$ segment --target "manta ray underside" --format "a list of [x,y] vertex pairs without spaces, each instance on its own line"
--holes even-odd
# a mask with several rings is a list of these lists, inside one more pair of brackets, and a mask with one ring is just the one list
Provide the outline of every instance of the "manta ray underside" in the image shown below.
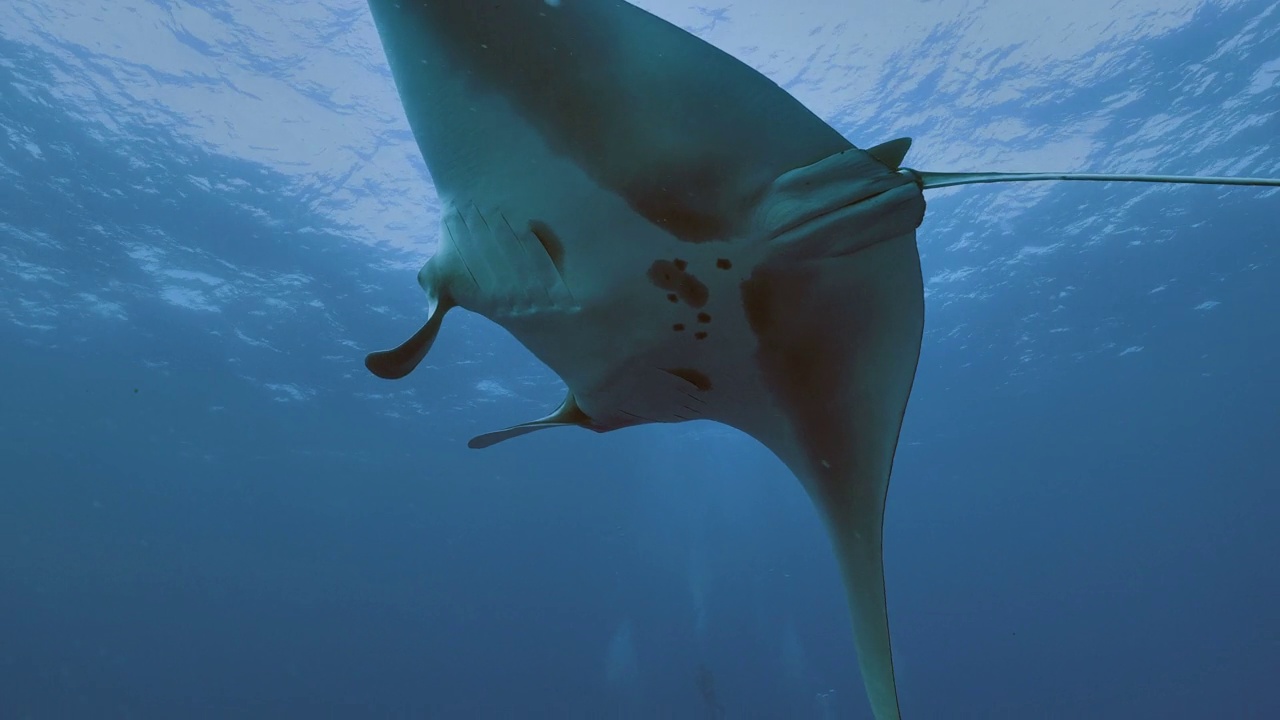
[[1010,180],[1087,179],[1278,184],[1274,181],[1207,178],[922,173],[900,167],[909,139],[860,150],[760,73],[673,25],[620,0],[369,0],[410,125],[445,208],[439,248],[418,275],[429,302],[429,320],[412,338],[394,350],[370,354],[365,364],[381,378],[403,378],[427,355],[447,311],[457,306],[500,323],[562,378],[569,391],[563,403],[546,417],[475,438],[475,448],[548,427],[575,426],[602,432],[645,423],[709,419],[743,430],[772,450],[803,483],[829,528],[847,589],[862,676],[876,720],[899,719],[883,579],[882,521],[892,464],[921,346],[925,302],[915,233],[925,213],[924,188]]

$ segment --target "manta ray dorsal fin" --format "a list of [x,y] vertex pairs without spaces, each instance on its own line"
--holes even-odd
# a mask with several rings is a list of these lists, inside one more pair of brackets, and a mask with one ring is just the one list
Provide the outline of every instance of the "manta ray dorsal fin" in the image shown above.
[[879,144],[866,150],[867,153],[891,170],[899,170],[904,159],[912,144],[912,139],[908,137],[902,137]]
[[543,418],[477,436],[468,442],[468,447],[475,449],[482,449],[512,438],[547,428],[571,426],[588,428],[592,426],[591,420],[579,407],[571,391],[557,410]]

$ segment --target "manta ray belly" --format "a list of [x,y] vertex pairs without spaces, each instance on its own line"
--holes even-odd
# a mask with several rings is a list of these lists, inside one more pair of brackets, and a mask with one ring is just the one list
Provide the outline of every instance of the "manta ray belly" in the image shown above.
[[729,381],[742,374],[735,360],[749,354],[755,344],[743,312],[739,288],[753,264],[740,243],[690,244],[680,242],[625,208],[616,208],[615,227],[633,222],[632,237],[643,237],[654,253],[621,252],[598,255],[593,264],[584,263],[582,253],[599,252],[583,239],[579,222],[530,221],[516,208],[482,210],[472,205],[451,210],[444,220],[440,248],[418,276],[429,297],[441,297],[458,306],[479,313],[504,327],[567,383],[576,413],[572,424],[604,430],[651,422],[677,422],[715,416],[710,407],[720,380]]
[[[601,431],[645,423],[713,419],[734,424],[755,403],[741,400],[766,395],[754,361],[760,340],[752,328],[744,302],[744,284],[762,268],[780,268],[842,256],[914,230],[924,211],[919,188],[866,153],[848,150],[781,175],[760,196],[745,238],[723,243],[683,243],[581,177],[580,189],[610,216],[611,226],[596,225],[588,213],[559,217],[552,208],[542,215],[555,220],[531,219],[518,202],[502,208],[454,207],[444,218],[440,249],[419,275],[425,290],[498,322],[566,381],[574,407],[573,423]],[[612,229],[634,240],[604,252],[588,239]],[[553,414],[536,422],[550,427]]]

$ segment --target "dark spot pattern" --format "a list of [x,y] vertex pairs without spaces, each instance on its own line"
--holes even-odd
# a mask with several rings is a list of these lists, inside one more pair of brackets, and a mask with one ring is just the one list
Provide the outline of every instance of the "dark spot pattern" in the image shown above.
[[694,337],[698,340],[702,340],[708,338],[708,333],[704,331],[699,331],[694,334]]
[[732,264],[730,260],[726,258],[719,258],[716,262],[716,267],[723,270],[728,270],[732,268]]
[[685,330],[685,325],[682,323],[677,323],[672,326],[673,331],[677,332],[681,332]]
[[708,313],[702,312],[697,314],[697,318],[698,322],[702,324],[709,324],[711,321],[711,317]]
[[556,233],[544,222],[537,220],[531,220],[529,224],[530,230],[538,240],[558,271],[563,274],[564,248],[563,244]]
[[647,271],[647,276],[654,285],[671,293],[668,298],[675,302],[677,299],[695,308],[700,308],[706,305],[709,298],[709,291],[706,285],[700,281],[693,275],[680,268],[676,262],[665,260],[656,260]]
[[688,382],[698,390],[704,392],[711,390],[712,386],[711,380],[704,372],[691,368],[675,368],[673,369],[666,369],[667,372]]
[[675,258],[673,262],[677,270],[684,271],[687,269],[688,263],[684,260],[679,258]]
[[674,293],[667,294],[667,298],[670,302],[675,303],[679,302],[679,296]]

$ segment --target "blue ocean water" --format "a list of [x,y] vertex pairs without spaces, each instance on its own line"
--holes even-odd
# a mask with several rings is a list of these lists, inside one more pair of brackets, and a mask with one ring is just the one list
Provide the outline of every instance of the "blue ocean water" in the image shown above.
[[[221,31],[262,20],[254,3],[202,3],[200,24],[169,3],[140,0],[75,11],[31,0],[0,10],[0,595],[0,718],[710,718],[846,718],[868,718],[842,590],[827,540],[805,495],[784,467],[748,438],[711,424],[645,427],[609,434],[551,431],[478,452],[465,448],[469,436],[537,416],[562,398],[556,379],[505,333],[477,316],[452,315],[424,368],[395,385],[366,374],[362,354],[401,341],[423,318],[413,275],[437,222],[430,206],[405,209],[427,185],[396,104],[342,115],[351,126],[389,127],[337,177],[276,160],[289,135],[344,104],[342,83],[301,85],[290,108],[249,80],[286,75],[296,51]],[[1280,194],[1260,190],[1099,185],[961,189],[932,195],[920,242],[928,291],[928,331],[889,496],[885,534],[888,593],[905,718],[1280,718],[1280,459],[1280,237]],[[1072,169],[1280,176],[1280,4],[1267,0],[1181,3],[1182,16],[1155,1],[1140,24],[1110,31],[1106,17],[1013,27],[1045,44],[1096,34],[1090,50],[1028,66],[987,3],[953,16],[954,3],[921,3],[940,20],[862,95],[827,79],[845,29],[876,6],[811,3],[799,23],[815,27],[797,68],[768,57],[769,33],[729,48],[807,100],[840,109],[827,119],[860,146],[915,134],[914,166],[929,169]],[[221,137],[278,134],[278,147],[208,141],[228,108],[199,90],[227,86],[265,108]],[[361,1],[326,9],[329,24],[285,29],[336,44],[370,30]],[[185,56],[126,63],[129,44],[174,40],[222,71],[194,74]],[[407,243],[365,242],[366,229],[390,222],[366,207],[402,210]],[[750,25],[750,2],[709,14],[708,39]],[[390,86],[377,50],[352,41],[351,56]],[[973,146],[982,154],[964,168],[948,149]],[[646,3],[673,18],[685,7]]]

